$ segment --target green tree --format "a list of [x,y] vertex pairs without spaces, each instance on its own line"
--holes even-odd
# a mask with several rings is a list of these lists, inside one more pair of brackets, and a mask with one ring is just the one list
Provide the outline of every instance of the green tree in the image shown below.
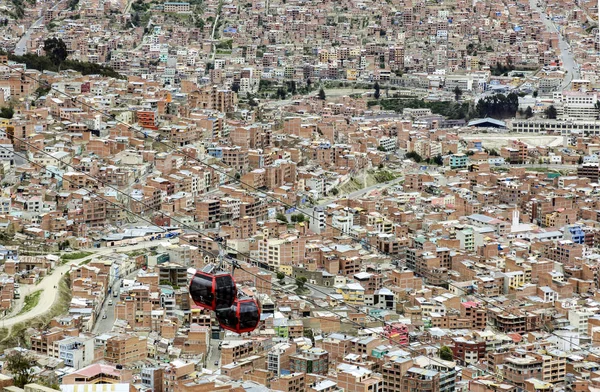
[[417,153],[415,151],[411,151],[407,153],[406,153],[405,157],[409,159],[413,159],[414,161],[418,163],[422,161],[423,160],[421,156]]
[[529,106],[528,106],[525,111],[524,114],[525,118],[529,119],[530,118],[534,115],[531,107]]
[[283,272],[279,271],[278,271],[276,275],[277,278],[281,284],[283,284],[285,280],[285,274]]
[[532,96],[535,98],[539,97],[538,96],[538,90],[534,90]]
[[453,89],[453,91],[455,95],[455,100],[458,101],[460,100],[463,93],[463,92],[458,85]]
[[294,222],[301,223],[305,221],[305,217],[303,214],[299,213],[300,214],[295,214],[291,216],[291,221]]
[[302,277],[296,278],[296,283],[298,290],[304,290],[306,282],[307,282],[307,278],[303,276]]
[[441,166],[443,165],[443,158],[441,154],[438,154],[438,155],[434,157],[433,162],[438,165]]
[[321,87],[318,94],[318,98],[321,100],[325,100],[326,99],[326,95],[322,87]]
[[0,107],[0,118],[11,119],[13,118],[14,114],[14,109],[12,106],[9,106],[5,107]]
[[579,156],[578,160],[578,164],[583,164],[584,160],[583,161],[583,156]]
[[339,190],[337,188],[333,188],[331,191],[331,194],[335,196],[337,196],[339,194]]
[[374,85],[374,98],[378,100],[379,98],[380,100],[380,86],[378,82],[377,81]]
[[447,346],[442,346],[439,352],[439,355],[440,359],[450,361],[454,360],[453,359],[453,354],[451,349]]
[[287,224],[288,222],[288,221],[287,217],[282,213],[280,212],[276,214],[276,220]]
[[548,119],[556,119],[557,117],[557,111],[553,104],[543,111]]
[[62,39],[53,37],[45,40],[44,43],[44,50],[47,56],[49,57],[53,64],[57,66],[60,71],[60,66],[64,63],[67,58],[68,54],[66,44]]
[[19,351],[16,351],[5,358],[5,368],[12,374],[14,381],[14,385],[20,388],[24,388],[24,386],[33,382],[34,378],[32,370],[32,367],[34,363],[33,359],[27,355]]
[[297,92],[297,86],[295,81],[292,81],[288,82],[288,91],[293,95],[295,95]]

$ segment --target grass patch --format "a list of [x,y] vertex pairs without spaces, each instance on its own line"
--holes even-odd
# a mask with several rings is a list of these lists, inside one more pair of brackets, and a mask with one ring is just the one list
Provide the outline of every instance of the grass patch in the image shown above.
[[75,260],[87,257],[93,254],[92,252],[78,251],[80,252],[73,252],[65,254],[61,256],[61,260],[66,261]]
[[33,293],[26,296],[24,301],[24,305],[20,312],[16,315],[20,315],[30,311],[31,310],[38,304],[42,293],[42,290],[38,290]]
[[147,252],[144,250],[143,250],[139,249],[141,250],[130,251],[132,252],[127,252],[126,255],[130,257],[136,257],[142,255],[143,255]]
[[379,170],[372,173],[372,174],[376,181],[380,183],[391,181],[399,177],[399,175],[390,171],[386,170]]

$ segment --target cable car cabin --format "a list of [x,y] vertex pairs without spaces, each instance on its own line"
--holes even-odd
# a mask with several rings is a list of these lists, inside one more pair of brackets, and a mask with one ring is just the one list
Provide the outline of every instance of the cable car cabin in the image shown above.
[[196,271],[190,282],[189,291],[192,299],[196,305],[212,311],[222,308],[228,308],[233,305],[237,295],[237,291],[235,282],[231,274],[224,272],[213,273],[214,266],[208,266],[200,271]]
[[229,308],[216,309],[216,316],[219,323],[222,328],[235,332],[240,334],[253,331],[257,327],[260,320],[260,305],[256,299],[247,296],[243,297],[239,296]]

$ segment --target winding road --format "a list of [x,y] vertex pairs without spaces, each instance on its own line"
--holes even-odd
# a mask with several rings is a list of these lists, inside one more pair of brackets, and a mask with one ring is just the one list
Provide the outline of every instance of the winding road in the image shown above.
[[26,288],[23,292],[31,293],[40,290],[44,290],[37,305],[28,312],[12,317],[0,320],[0,327],[11,328],[15,325],[43,315],[53,306],[58,297],[58,285],[64,274],[70,271],[73,267],[77,267],[85,262],[98,257],[114,253],[115,249],[119,252],[126,252],[146,248],[153,244],[156,245],[165,240],[157,240],[153,241],[147,241],[138,243],[138,244],[125,247],[93,249],[89,251],[95,251],[93,255],[69,262],[56,268],[51,274],[47,276],[35,286],[21,286]]

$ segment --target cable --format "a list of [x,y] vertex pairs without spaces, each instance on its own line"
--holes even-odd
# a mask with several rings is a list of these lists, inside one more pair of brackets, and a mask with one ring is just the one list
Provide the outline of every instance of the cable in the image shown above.
[[[287,207],[296,209],[297,205],[292,205],[278,199],[262,192],[259,188],[253,186],[239,180],[225,171],[216,168],[197,159],[172,145],[166,143],[159,139],[153,139],[157,142],[173,151],[176,151],[183,156],[212,169],[222,174],[247,187],[263,194],[268,198],[280,203]],[[141,134],[146,138],[147,134],[131,125],[119,120],[113,115],[96,108],[91,105],[55,88],[50,85],[50,90],[54,90],[70,99],[74,102],[78,102],[82,105],[109,118],[118,123]],[[36,81],[45,85],[49,85],[46,82],[34,77],[15,67],[13,67],[7,64],[3,64],[4,66],[17,72],[26,77]],[[372,249],[371,245],[363,242],[355,236],[349,233],[344,233],[354,240],[359,242],[361,245]],[[306,213],[300,209],[297,209],[300,213],[310,218],[315,219],[311,214]],[[343,232],[341,229],[329,224],[325,222],[326,226],[332,227]],[[452,286],[466,293],[467,293],[464,289],[454,286]],[[566,341],[566,339],[554,334],[551,331],[550,333]],[[505,311],[510,314],[510,312],[508,312],[497,305],[494,306]],[[383,254],[386,253],[376,250]],[[332,214],[328,214],[330,217]],[[470,294],[476,297],[474,294]]]
[[[186,157],[191,159],[224,175],[245,186],[263,194],[267,197],[280,203],[287,207],[296,209],[297,207],[284,202],[278,199],[263,193],[257,188],[239,180],[225,171],[216,168],[194,157],[187,154],[183,151],[158,139],[157,142],[165,146],[173,151],[176,151]],[[115,116],[96,108],[91,105],[55,88],[50,85],[50,89],[56,91],[72,100],[74,102],[79,102],[81,105],[112,119],[114,121],[147,137],[146,133],[129,124],[115,118]],[[4,63],[4,66],[17,72],[28,78],[48,86],[48,83],[32,76],[17,68]],[[344,233],[357,242],[372,251],[373,247],[350,233]],[[453,285],[448,281],[444,282],[458,289],[467,294],[469,293],[465,290],[459,287]],[[315,219],[312,215],[298,209],[300,213],[310,218]],[[325,222],[325,225],[341,231],[341,229]],[[484,302],[488,303],[490,302],[479,297],[474,294],[470,294],[471,295],[482,300]],[[510,314],[513,314],[495,304],[494,306]],[[568,342],[568,340],[553,333],[549,332],[555,336]],[[377,252],[388,256],[390,255],[377,249]],[[328,214],[330,217],[332,214]]]
[[[330,294],[317,288],[312,286],[313,290],[328,297],[340,302],[358,312],[381,322],[384,326],[388,324],[386,320],[376,316],[365,313],[358,307],[345,301],[341,301]],[[191,227],[167,214],[140,201],[136,201],[154,211],[159,211],[162,215],[166,215],[173,221],[179,223],[181,227],[195,232],[200,235],[205,236],[216,242],[216,239]],[[130,199],[134,199],[129,195],[115,187],[109,185],[85,172],[79,171],[69,164],[64,164],[72,168],[76,171],[112,189]],[[484,298],[479,297],[473,294],[469,295],[479,299],[483,302],[499,309],[509,314],[514,314],[496,304],[492,304],[491,302]],[[255,261],[259,267],[264,263],[247,255],[229,247],[222,245],[222,246],[239,254],[249,260]],[[549,332],[550,334],[575,346],[582,350],[594,355],[598,355],[578,345],[574,344],[569,340],[556,334]],[[14,138],[26,144],[41,153],[53,157],[50,153],[42,150],[22,139]],[[449,281],[444,282],[466,294],[469,294],[466,290],[458,286],[454,285]],[[202,252],[216,259],[217,257],[211,252],[198,248]],[[93,192],[86,188],[82,188],[90,192],[96,194],[99,198],[98,194]],[[130,210],[126,209],[129,212],[139,217],[139,215],[134,213]],[[143,218],[142,219],[154,225],[150,220]],[[117,205],[102,197],[99,197],[115,205]],[[428,274],[422,271],[423,276]],[[163,229],[164,233],[169,230]],[[196,246],[187,241],[191,245]],[[372,247],[367,244],[370,249]],[[228,260],[229,264],[232,261]],[[36,163],[26,159],[35,164]],[[48,169],[44,167],[45,171]],[[44,165],[38,165],[41,167]],[[64,180],[64,177],[60,177]]]
[[[236,263],[236,266],[256,279],[258,279],[270,284],[272,289],[272,281],[264,278],[248,270]],[[399,346],[405,348],[412,353],[416,351],[402,345],[402,343],[395,341],[389,337],[374,331],[373,332],[386,340],[394,342]],[[366,328],[365,326],[349,318],[334,312],[341,319],[345,319],[354,325],[362,329]],[[99,195],[95,192],[83,187],[83,189],[103,200],[116,206],[119,206],[117,204]],[[28,158],[24,158],[29,162],[39,167],[45,171],[49,170],[43,165],[33,161]],[[324,310],[331,311],[331,310],[312,301],[305,299],[309,303]],[[147,219],[142,217],[128,209],[124,208],[127,211],[137,216],[143,220],[154,225],[154,223]],[[281,288],[277,288],[277,290],[289,293],[293,295],[298,295],[294,292]],[[216,256],[211,252],[205,251],[198,247],[199,250],[216,258]],[[477,368],[480,370],[488,373],[497,378],[497,376],[485,369]],[[197,233],[212,239],[216,241],[216,239],[209,236],[196,230]],[[440,360],[432,358],[428,358],[443,365],[446,365]],[[359,310],[356,311],[368,317],[374,317]],[[259,262],[252,257],[239,253],[251,260]],[[194,245],[183,238],[179,238],[193,247]],[[234,251],[236,250],[222,244],[222,246]],[[424,343],[432,347],[437,349],[439,347]],[[1,149],[9,150],[6,147],[0,146]],[[232,263],[234,262],[227,259],[227,262]],[[59,173],[58,176],[65,180]],[[164,233],[169,230],[163,229]],[[453,358],[459,358],[453,355]],[[325,293],[325,295],[330,296],[329,294]]]
[[[174,151],[176,151],[191,159],[220,173],[232,178],[237,182],[250,188],[262,193],[259,189],[255,187],[243,182],[238,180],[233,176],[229,175],[227,172],[216,168],[199,160],[194,157],[190,156],[184,152],[160,140],[157,140],[158,142]],[[78,102],[87,107],[106,116],[123,125],[137,132],[142,133],[146,137],[147,135],[143,132],[128,124],[122,121],[118,120],[114,116],[95,108],[87,103],[81,101],[76,98],[53,87],[50,87],[51,89],[60,93],[68,97],[73,101]],[[364,242],[353,235],[349,233],[344,233],[352,239],[356,241],[364,247],[365,247],[372,251],[373,249],[372,245]],[[39,84],[40,80],[14,67],[6,65],[5,66],[18,72],[27,77],[37,81]],[[267,194],[265,196],[279,202],[287,207],[292,208],[297,208],[297,206],[293,206],[282,201]],[[453,285],[449,281],[445,281],[448,285],[454,287],[459,290],[466,294],[469,294],[466,290],[457,286]],[[488,300],[471,293],[471,295],[487,304],[491,303]],[[513,314],[505,309],[496,304],[493,305],[493,306],[509,314]],[[302,214],[310,218],[315,219],[312,215],[306,213],[300,209],[299,210]],[[548,332],[562,340],[568,341],[567,339],[556,334],[552,332]],[[325,225],[344,232],[342,230],[332,225],[325,222]],[[376,251],[387,256],[390,255],[377,249]],[[112,187],[111,188],[118,191],[119,193],[124,194],[124,193],[116,188]],[[328,296],[330,295],[318,290],[315,290]],[[181,224],[183,224],[178,221],[171,217],[171,219]],[[578,346],[581,350],[586,350],[579,346]],[[100,180],[100,183],[104,184],[104,182]],[[260,266],[263,262],[258,262]],[[385,319],[381,321],[385,324]],[[130,194],[126,196],[131,198]],[[346,303],[346,305],[351,306],[351,305]],[[160,213],[164,215],[163,211]],[[22,139],[17,139],[20,140],[24,142]],[[427,275],[424,272],[423,275]],[[26,143],[30,145],[32,144]],[[215,256],[211,254],[213,257]],[[369,317],[373,317],[372,315]],[[95,180],[99,181],[98,179]]]
[[[281,288],[272,288],[272,280],[268,280],[250,271],[236,263],[236,266],[248,274],[271,285],[271,289],[282,292],[287,292],[288,294],[297,295],[295,292]],[[376,334],[388,341],[394,342],[399,346],[404,348],[410,352],[420,354],[409,347],[407,347],[385,335],[375,331],[372,331]],[[346,319],[352,324],[362,329],[367,328],[367,327],[349,318],[337,313],[332,312],[341,319]],[[114,205],[117,205],[94,192],[86,188],[80,188],[86,190],[97,197],[106,201]],[[327,308],[312,301],[305,299],[308,302],[317,307],[327,311],[331,311],[331,309]],[[33,161],[28,158],[24,158],[29,162],[47,171],[48,169],[43,165]],[[472,364],[472,366],[495,377],[498,377],[486,369],[479,368]],[[152,224],[152,222],[125,208],[129,212]],[[211,252],[205,251],[199,248],[200,251],[208,254],[216,258],[216,256]],[[368,317],[374,317],[359,310],[356,311]],[[434,358],[428,358],[445,366],[445,364]],[[208,237],[214,240],[215,239],[203,233],[197,231],[197,233]],[[193,244],[183,238],[179,239],[193,246]],[[438,350],[438,347],[427,343],[423,343]],[[235,251],[236,250],[223,245],[222,246]],[[251,260],[258,261],[251,257],[247,256]],[[461,358],[455,357],[453,354],[453,358],[462,360]],[[327,293],[323,293],[329,297],[331,296]],[[231,259],[226,262],[232,263]],[[169,230],[163,229],[165,232]],[[0,146],[0,148],[7,148]],[[62,178],[59,174],[58,176]]]

